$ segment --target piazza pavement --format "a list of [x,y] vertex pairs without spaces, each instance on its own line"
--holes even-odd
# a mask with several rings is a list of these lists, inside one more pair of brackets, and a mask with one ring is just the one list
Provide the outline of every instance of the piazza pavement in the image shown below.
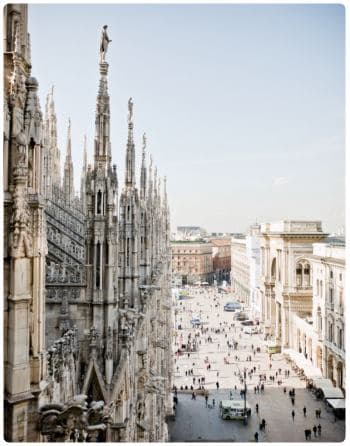
[[[175,420],[169,422],[170,442],[255,442],[254,433],[258,432],[260,442],[305,442],[305,430],[321,424],[321,435],[313,436],[309,442],[338,442],[344,440],[345,430],[345,420],[335,420],[333,413],[327,410],[324,402],[317,399],[311,391],[307,390],[305,381],[301,380],[283,354],[273,354],[270,361],[262,334],[249,335],[243,332],[241,323],[233,320],[234,312],[224,311],[224,304],[229,301],[236,300],[233,294],[219,294],[212,286],[206,289],[190,288],[188,298],[179,301],[174,291],[175,327],[173,347],[175,364],[175,375],[174,384],[178,390]],[[240,390],[245,389],[241,377],[246,369],[247,402],[252,407],[252,415],[245,426],[240,420],[221,420],[219,406],[220,400],[230,398],[230,391],[240,399]],[[191,384],[196,390],[200,384],[209,392],[208,407],[206,407],[204,396],[198,394],[194,401],[191,392],[180,391],[181,386],[190,388]],[[189,340],[196,339],[198,348],[195,352],[177,354],[177,350]],[[195,316],[199,316],[207,332],[201,335],[201,329],[192,327],[190,320]],[[259,375],[266,375],[264,393],[255,393],[254,389],[260,381]],[[295,388],[295,405],[293,406],[288,393],[291,388]],[[259,430],[259,426],[263,417],[266,421],[266,431]],[[321,418],[317,419],[314,412],[321,408]],[[227,347],[234,342],[238,343],[237,350]],[[295,412],[294,422],[291,415],[293,408]],[[307,409],[305,417],[303,413],[303,406]],[[248,375],[254,366],[256,371]],[[269,377],[275,376],[274,383]],[[290,376],[284,375],[287,369]],[[213,340],[208,342],[209,335]],[[259,407],[256,413],[256,403]],[[192,368],[193,374],[188,373]],[[283,381],[278,385],[279,380]]]

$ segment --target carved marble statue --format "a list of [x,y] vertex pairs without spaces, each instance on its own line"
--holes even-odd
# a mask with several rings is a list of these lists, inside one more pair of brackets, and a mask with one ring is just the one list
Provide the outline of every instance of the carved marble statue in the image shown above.
[[100,54],[101,62],[105,62],[105,56],[107,52],[108,46],[108,45],[112,40],[109,39],[107,32],[107,25],[104,25],[103,28],[101,36],[100,47]]

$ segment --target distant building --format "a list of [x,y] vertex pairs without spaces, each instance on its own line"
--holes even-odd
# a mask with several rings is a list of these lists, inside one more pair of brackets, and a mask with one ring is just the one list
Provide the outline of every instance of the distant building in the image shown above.
[[250,293],[250,275],[248,258],[247,253],[247,240],[240,235],[239,238],[235,238],[235,237],[231,239],[231,287],[239,300],[247,304],[249,303]]
[[260,225],[256,224],[250,227],[246,239],[247,259],[249,267],[249,288],[250,292],[249,299],[249,305],[252,311],[252,317],[261,319],[262,301],[262,297],[260,283],[261,270],[260,257]]
[[181,241],[185,240],[190,241],[200,240],[202,239],[207,235],[206,230],[198,226],[177,226],[177,231],[175,235],[175,240],[177,241]]
[[230,283],[231,261],[231,239],[226,237],[220,238],[212,238],[211,241],[212,245],[213,267],[214,278],[218,281],[218,284],[222,283],[223,280]]
[[172,278],[173,284],[179,283],[184,284],[194,284],[197,282],[207,282],[211,283],[213,279],[212,243],[197,241],[190,241],[171,241],[172,259]]

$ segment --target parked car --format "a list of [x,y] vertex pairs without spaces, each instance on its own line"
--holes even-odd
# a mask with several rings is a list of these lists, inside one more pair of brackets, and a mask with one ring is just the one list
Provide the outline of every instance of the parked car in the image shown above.
[[243,331],[244,333],[249,334],[258,334],[259,332],[259,331],[258,327],[254,326],[253,327],[251,326],[246,326]]
[[202,323],[199,317],[193,317],[191,320],[191,324],[194,326],[202,325],[200,324]]
[[224,306],[224,311],[233,311],[240,310],[241,308],[241,306],[239,302],[236,302],[232,301],[234,302],[227,302]]
[[245,320],[241,322],[242,325],[247,326],[251,326],[255,325],[254,321],[250,320]]
[[241,313],[236,313],[234,317],[234,320],[241,321],[245,321],[249,319],[249,318],[245,313],[239,312]]

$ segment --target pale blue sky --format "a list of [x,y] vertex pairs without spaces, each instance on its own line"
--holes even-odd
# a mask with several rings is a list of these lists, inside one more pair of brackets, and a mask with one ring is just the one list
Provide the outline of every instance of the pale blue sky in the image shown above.
[[344,7],[336,5],[41,5],[29,6],[29,27],[32,43],[33,75],[38,78],[42,109],[50,86],[54,83],[60,147],[64,159],[68,116],[72,121],[72,139],[77,187],[80,179],[83,135],[87,134],[89,158],[92,162],[96,94],[98,87],[98,52],[101,27],[107,23],[111,42],[107,56],[109,67],[109,90],[111,98],[111,134],[113,162],[117,164],[120,188],[124,175],[127,128],[127,101],[131,95],[134,101],[135,135],[138,164],[140,159],[142,132],[147,132],[148,145],[161,175],[167,175],[172,225],[199,225],[211,231],[244,231],[254,221],[271,221],[287,218],[322,219],[325,230],[332,231],[344,223],[345,214],[344,83]]

